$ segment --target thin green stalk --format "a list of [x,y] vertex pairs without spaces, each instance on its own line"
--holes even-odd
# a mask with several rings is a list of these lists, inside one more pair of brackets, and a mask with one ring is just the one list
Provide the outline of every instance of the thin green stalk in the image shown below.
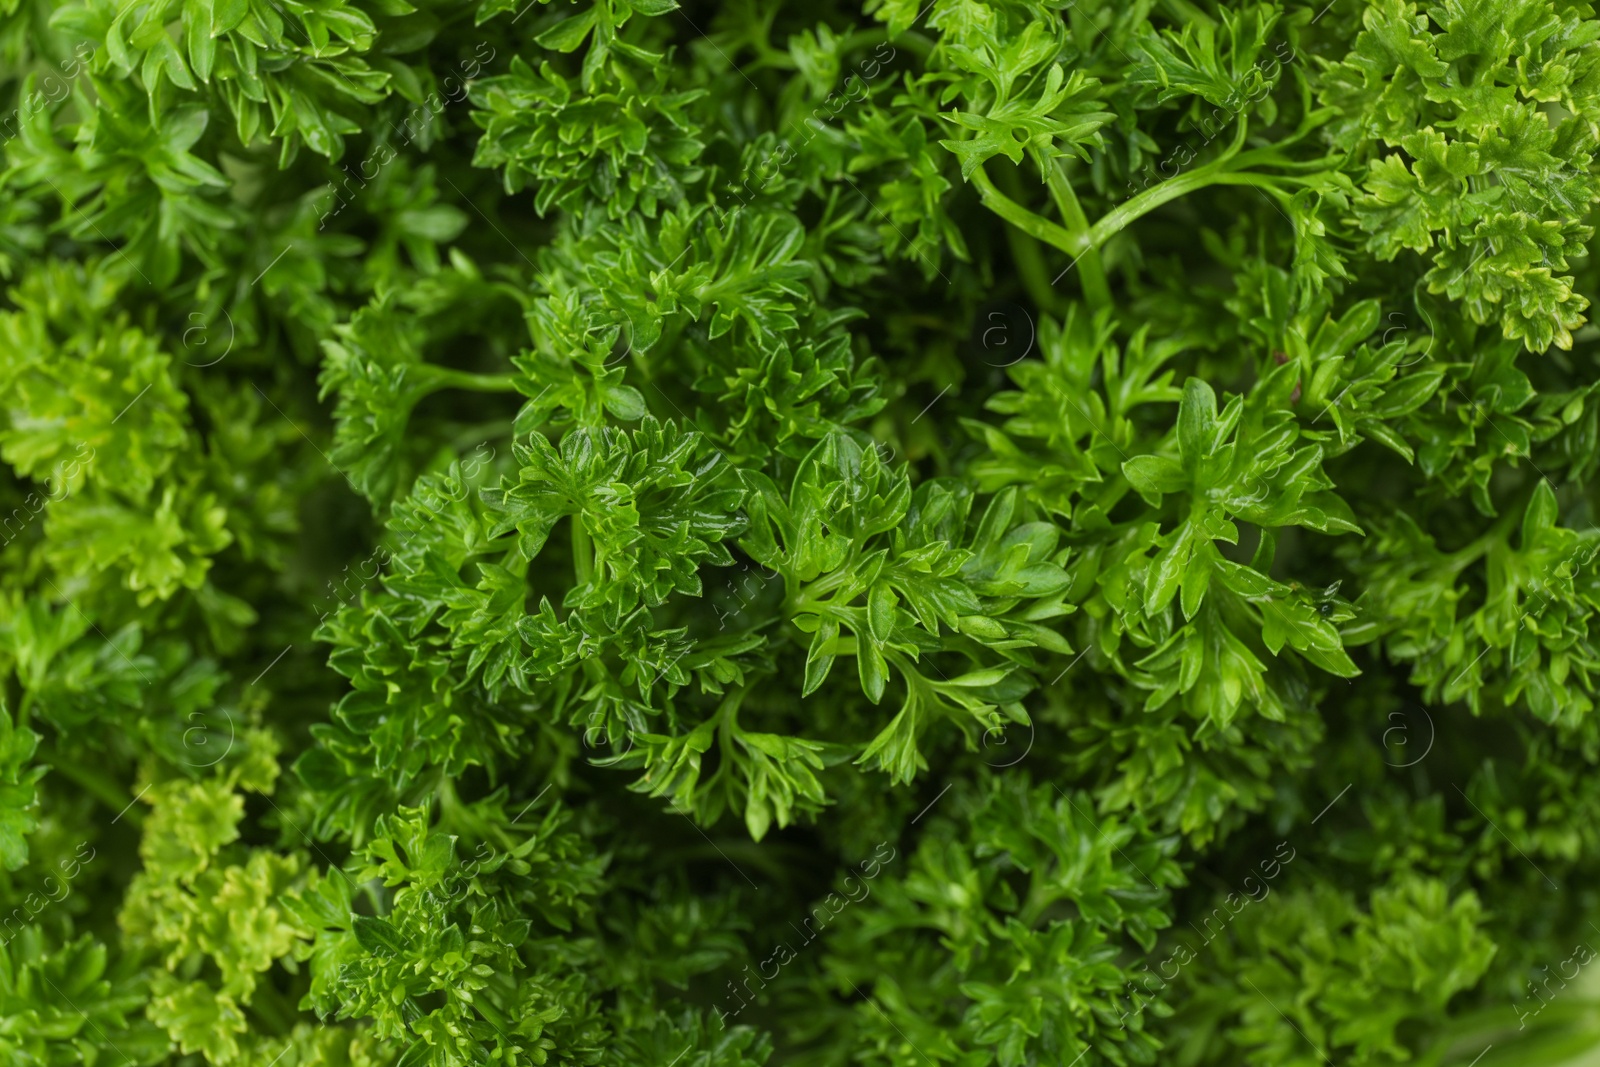
[[41,757],[51,768],[82,787],[111,810],[119,812],[119,818],[125,818],[136,826],[142,824],[144,814],[134,807],[135,797],[130,796],[121,785],[109,777],[65,759],[55,752],[42,752]]
[[1022,233],[1068,254],[1083,271],[1081,280],[1086,300],[1094,307],[1110,306],[1110,295],[1102,264],[1093,255],[1107,240],[1144,215],[1173,200],[1210,185],[1248,185],[1276,191],[1282,183],[1311,184],[1309,179],[1253,173],[1235,168],[1248,128],[1242,120],[1232,142],[1217,159],[1187,173],[1179,174],[1117,206],[1090,227],[1065,175],[1047,176],[1054,200],[1075,232],[1058,225],[1017,203],[999,190],[981,165],[974,171],[972,182],[985,206]]
[[826,598],[849,581],[854,569],[847,565],[803,587],[801,591],[786,598],[785,611],[790,617],[815,610],[823,605]]
[[1072,251],[1074,255],[1099,247],[1135,220],[1165,204],[1202,188],[1214,185],[1243,185],[1275,190],[1282,182],[1294,180],[1280,177],[1215,169],[1208,166],[1170,179],[1114,208],[1093,225]]
[[1281,179],[1257,174],[1248,174],[1236,169],[1238,163],[1235,159],[1243,145],[1248,129],[1248,123],[1241,119],[1233,141],[1218,158],[1185,174],[1179,174],[1141,193],[1112,209],[1089,229],[1081,242],[1068,249],[1069,254],[1077,256],[1091,249],[1096,249],[1132,222],[1170,201],[1212,184],[1235,184],[1271,186]]
[[1549,1016],[1536,1022],[1526,1031],[1514,1026],[1515,1008],[1508,1004],[1496,1004],[1450,1020],[1449,1029],[1415,1060],[1417,1067],[1436,1067],[1450,1059],[1464,1064],[1487,1043],[1519,1046],[1524,1055],[1537,1050],[1544,1054],[1536,1062],[1552,1063],[1565,1062],[1565,1057],[1551,1054],[1556,1047],[1571,1054],[1600,1046],[1600,1033],[1595,1026],[1595,1002],[1576,995],[1563,1003],[1551,1004]]
[[1216,27],[1216,20],[1201,8],[1187,0],[1161,0],[1159,7],[1176,23],[1180,25],[1208,26]]
[[1536,482],[1519,492],[1517,497],[1509,506],[1505,507],[1491,527],[1481,536],[1446,556],[1447,565],[1451,573],[1456,573],[1480,559],[1496,548],[1505,546],[1512,530],[1519,525],[1537,487]]
[[487,841],[491,840],[503,850],[510,851],[516,845],[501,827],[479,816],[471,807],[460,800],[455,788],[454,780],[446,776],[441,779],[434,792],[440,804],[441,823]]
[[248,1006],[250,1012],[268,1024],[274,1034],[281,1035],[286,1034],[293,1030],[296,1023],[296,1010],[272,984],[270,980],[263,979],[256,984]]
[[577,585],[585,585],[591,580],[595,565],[592,541],[586,530],[581,514],[573,514],[571,518],[571,544]]
[[886,28],[881,26],[858,30],[845,36],[839,46],[838,51],[839,56],[845,56],[855,50],[871,45],[875,45],[886,40],[888,35]]
[[972,180],[984,205],[1004,220],[1024,233],[1071,255],[1076,255],[1081,249],[1081,237],[1023,207],[999,191],[980,164],[974,172]]
[[482,392],[516,392],[516,380],[514,375],[486,375],[430,365],[430,377],[440,386]]
[[[1048,186],[1065,223],[1074,231],[1081,234],[1089,230],[1089,224],[1070,182],[1061,168],[1059,160],[1053,160],[1045,169]],[[1081,254],[1078,264],[1078,278],[1085,297],[1091,308],[1098,311],[1112,306],[1107,278],[1097,249],[1090,249]]]
[[471,446],[478,445],[488,440],[506,435],[513,431],[515,423],[513,419],[502,419],[475,424],[451,440],[450,447],[456,451],[466,450]]
[[897,48],[904,46],[914,53],[920,59],[925,61],[937,45],[933,39],[918,31],[908,29],[891,39],[890,43]]
[[[1066,302],[1054,285],[1042,254],[1039,240],[1015,225],[1009,225],[1004,228],[1014,261],[1025,288],[1036,305],[1041,309],[1058,316],[1066,312]],[[1020,192],[1020,184],[1015,171],[1007,169],[1001,171],[1000,178],[1006,188],[1003,194],[1012,205]],[[1017,205],[1017,211],[1026,210]]]
[[1017,227],[1008,225],[1004,229],[1013,260],[1027,293],[1037,307],[1058,317],[1065,312],[1065,305],[1059,292],[1051,286],[1048,272],[1039,242]]

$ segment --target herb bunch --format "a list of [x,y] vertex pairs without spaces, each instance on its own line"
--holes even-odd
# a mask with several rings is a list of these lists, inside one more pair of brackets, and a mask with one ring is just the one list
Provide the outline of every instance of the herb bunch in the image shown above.
[[1600,16],[1572,0],[865,0],[567,0],[0,0],[0,1062],[30,1066],[333,1067],[917,1065],[1565,1065],[1599,1045],[1600,837],[1600,539],[1590,485],[1600,465],[1591,209],[1600,196]]

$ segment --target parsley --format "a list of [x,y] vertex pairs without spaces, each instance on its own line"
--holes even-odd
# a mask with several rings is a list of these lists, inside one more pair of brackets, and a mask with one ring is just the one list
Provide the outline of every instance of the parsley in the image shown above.
[[1591,209],[1600,196],[1600,17],[1570,0],[869,0],[861,5],[763,0],[329,0],[0,0],[0,1062],[27,1067],[633,1067],[1416,1064],[1456,1067],[1575,1064],[1600,1044],[1600,997],[1585,967],[1600,942],[1599,532],[1589,486],[1600,466]]

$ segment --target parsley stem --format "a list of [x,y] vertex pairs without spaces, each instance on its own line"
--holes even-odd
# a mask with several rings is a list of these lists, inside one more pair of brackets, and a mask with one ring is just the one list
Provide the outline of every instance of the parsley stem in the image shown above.
[[[1102,265],[1095,254],[1106,241],[1139,218],[1170,201],[1211,185],[1249,185],[1275,190],[1282,182],[1301,182],[1306,180],[1227,169],[1232,152],[1217,161],[1164,181],[1112,209],[1094,225],[1074,232],[1058,225],[1015,202],[998,189],[980,164],[971,177],[985,206],[1028,235],[1073,256],[1080,269],[1084,296],[1092,307],[1109,306],[1109,291]],[[1052,191],[1065,216],[1076,206],[1076,218],[1084,218],[1074,196],[1069,207],[1064,198],[1071,195],[1070,184],[1063,178],[1051,181]]]
[[846,566],[804,586],[800,592],[787,598],[785,605],[785,613],[790,616],[807,613],[822,613],[819,609],[828,606],[823,603],[828,596],[847,583],[853,571],[850,567]]
[[582,514],[573,514],[571,518],[571,541],[576,583],[581,586],[586,584],[591,580],[594,569],[593,546],[584,524]]
[[1219,184],[1235,184],[1274,187],[1280,179],[1258,174],[1228,171],[1212,164],[1169,179],[1115,207],[1092,226],[1075,247],[1066,250],[1073,254],[1082,254],[1097,248],[1134,221],[1158,207],[1204,187]]
[[120,784],[107,776],[82,766],[64,757],[58,751],[40,751],[40,759],[53,769],[82,787],[113,811],[121,812],[121,817],[136,825],[142,824],[144,814],[134,806],[134,800]]
[[481,816],[469,805],[462,801],[456,791],[454,778],[442,775],[434,792],[439,802],[441,823],[462,832],[463,836],[475,836],[486,842],[491,842],[507,852],[515,847],[515,843],[503,827]]
[[1015,202],[1001,192],[990,179],[983,166],[979,165],[973,173],[972,181],[979,192],[982,203],[1005,221],[1030,236],[1069,254],[1074,254],[1081,249],[1082,237],[1063,228]]
[[1014,265],[1029,297],[1039,309],[1057,316],[1064,314],[1066,305],[1059,293],[1051,287],[1043,255],[1038,241],[1018,227],[1007,225],[1005,231]]
[[1203,9],[1187,0],[1161,0],[1159,7],[1171,18],[1180,25],[1216,27],[1216,20]]
[[1449,561],[1449,570],[1453,575],[1493,551],[1497,547],[1505,545],[1510,534],[1520,523],[1538,483],[1534,483],[1520,492],[1514,502],[1507,506],[1488,531],[1478,538],[1446,556]]
[[268,1024],[274,1034],[283,1035],[294,1030],[296,1019],[296,1010],[269,980],[262,979],[255,987],[247,1009],[250,1013]]
[[[1018,225],[1007,225],[1005,229],[1008,244],[1021,281],[1030,298],[1040,310],[1058,316],[1065,315],[1067,302],[1059,291],[1050,284],[1051,275],[1046,266],[1039,239]],[[1016,172],[1005,168],[1000,174],[1007,198],[1016,198],[1020,193]]]
[[[1052,159],[1045,169],[1048,186],[1065,223],[1075,232],[1082,234],[1089,230],[1089,224],[1070,182],[1061,168],[1061,159]],[[1086,299],[1093,310],[1102,310],[1111,307],[1111,296],[1103,265],[1097,248],[1090,248],[1079,256],[1078,279]]]
[[1250,185],[1274,190],[1283,182],[1302,184],[1314,183],[1317,179],[1300,179],[1288,176],[1266,175],[1242,170],[1242,161],[1255,156],[1255,152],[1239,157],[1248,129],[1247,123],[1241,120],[1232,142],[1219,157],[1200,167],[1174,176],[1116,206],[1092,226],[1072,245],[1062,250],[1080,258],[1100,246],[1140,217],[1173,200],[1210,185],[1225,184]]
[[516,392],[516,379],[514,375],[489,375],[430,365],[430,375],[439,386],[482,392]]
[[459,451],[468,451],[473,446],[480,445],[488,441],[514,432],[515,422],[511,419],[502,419],[475,424],[450,440],[450,448]]

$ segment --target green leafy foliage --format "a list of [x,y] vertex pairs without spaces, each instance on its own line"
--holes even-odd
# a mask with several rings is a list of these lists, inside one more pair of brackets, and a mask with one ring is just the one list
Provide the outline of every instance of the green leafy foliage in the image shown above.
[[1600,1048],[1600,899],[1600,529],[1600,331],[1590,322],[1600,106],[1600,17],[1569,0],[820,0],[475,0],[72,0],[0,4],[0,1063],[22,1067],[1114,1067],[1413,1063],[1431,1067],[1578,1067]]

